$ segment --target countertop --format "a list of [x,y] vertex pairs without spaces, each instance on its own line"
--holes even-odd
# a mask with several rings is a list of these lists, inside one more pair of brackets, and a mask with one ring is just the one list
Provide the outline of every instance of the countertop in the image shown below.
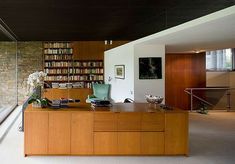
[[166,110],[161,108],[160,105],[151,104],[145,103],[115,103],[110,107],[94,107],[96,108],[91,107],[91,104],[83,103],[75,103],[73,104],[69,104],[69,107],[67,108],[52,109],[50,108],[33,108],[32,105],[29,105],[25,111],[25,112],[44,111],[48,112],[73,111],[81,111],[100,112],[117,112],[115,113],[124,112],[189,112],[186,110],[182,110],[177,108],[173,108],[170,110]]

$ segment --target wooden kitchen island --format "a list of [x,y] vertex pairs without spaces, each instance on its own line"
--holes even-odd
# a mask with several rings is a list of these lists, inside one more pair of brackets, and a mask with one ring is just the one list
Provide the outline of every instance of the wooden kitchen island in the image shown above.
[[111,107],[100,107],[94,109],[90,107],[90,104],[79,104],[73,107],[60,109],[40,108],[33,108],[30,106],[25,110],[24,117],[25,120],[24,149],[25,156],[30,155],[188,155],[188,112],[180,109],[164,110],[157,106],[144,103],[121,103],[119,104],[115,104]]

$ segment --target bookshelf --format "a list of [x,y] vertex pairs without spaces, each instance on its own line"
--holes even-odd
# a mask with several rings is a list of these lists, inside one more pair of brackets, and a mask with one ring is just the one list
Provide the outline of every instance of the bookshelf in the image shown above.
[[[93,82],[94,83],[103,83],[104,79],[104,75],[103,60],[93,60],[95,59],[87,60],[89,59],[83,60],[74,60],[73,49],[73,43],[71,42],[45,42],[44,45],[44,70],[47,74],[47,76],[45,80],[45,82],[52,86],[52,83],[72,83],[73,88],[74,87],[79,86],[79,88],[91,88]],[[78,85],[73,85],[76,84]]]

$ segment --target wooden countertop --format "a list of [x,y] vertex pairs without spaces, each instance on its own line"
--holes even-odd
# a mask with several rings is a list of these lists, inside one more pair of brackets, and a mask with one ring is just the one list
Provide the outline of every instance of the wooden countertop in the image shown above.
[[187,111],[176,108],[171,109],[173,110],[165,110],[159,107],[161,106],[152,104],[144,103],[116,103],[111,107],[100,107],[92,108],[90,104],[84,103],[74,103],[76,104],[71,104],[69,108],[61,108],[57,109],[45,108],[33,108],[32,105],[29,105],[25,111],[26,112],[42,111],[50,112],[69,111],[82,111],[101,112],[118,112],[116,113],[123,112],[174,112],[172,113],[179,112],[189,112]]

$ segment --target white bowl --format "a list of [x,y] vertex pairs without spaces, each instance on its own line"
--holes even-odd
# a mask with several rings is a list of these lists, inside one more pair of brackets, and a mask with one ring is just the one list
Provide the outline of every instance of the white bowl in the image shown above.
[[163,101],[163,97],[159,96],[145,95],[146,99],[147,102],[153,104],[159,104]]

